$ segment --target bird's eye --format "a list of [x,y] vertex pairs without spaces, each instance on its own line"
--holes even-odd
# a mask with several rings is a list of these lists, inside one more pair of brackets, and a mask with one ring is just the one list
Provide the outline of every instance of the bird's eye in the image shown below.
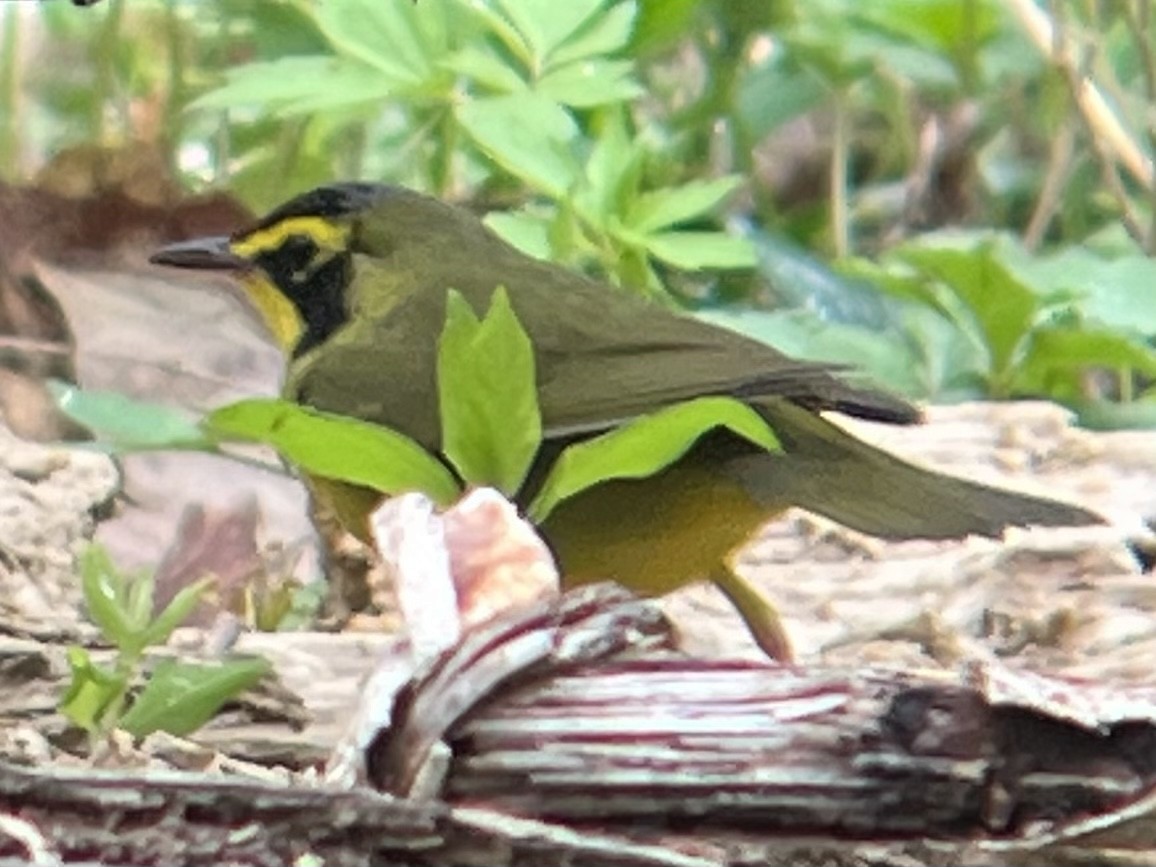
[[316,267],[320,249],[317,243],[308,235],[296,233],[286,236],[278,246],[268,248],[253,258],[253,263],[264,271],[280,290],[291,297],[298,295],[307,283]]
[[275,254],[286,272],[297,272],[306,270],[313,261],[317,254],[319,249],[316,243],[306,235],[295,234],[288,237]]

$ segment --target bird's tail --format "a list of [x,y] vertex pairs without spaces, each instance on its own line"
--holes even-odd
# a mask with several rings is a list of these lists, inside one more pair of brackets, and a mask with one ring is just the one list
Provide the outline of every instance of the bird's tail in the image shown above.
[[767,399],[754,404],[782,441],[786,455],[752,455],[729,466],[741,475],[743,486],[761,502],[799,506],[865,533],[887,539],[946,539],[977,535],[999,537],[1008,526],[1078,526],[1104,523],[1103,518],[1083,508],[1040,497],[1003,490],[914,466],[851,436],[836,425],[787,400]]

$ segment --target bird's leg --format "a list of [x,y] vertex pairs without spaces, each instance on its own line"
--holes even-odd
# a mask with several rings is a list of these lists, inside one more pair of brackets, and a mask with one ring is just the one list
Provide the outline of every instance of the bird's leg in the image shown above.
[[791,663],[794,659],[792,647],[784,626],[776,608],[761,591],[737,573],[729,560],[721,565],[711,574],[710,579],[727,597],[745,622],[754,640],[768,657],[781,663]]
[[370,608],[373,601],[372,578],[379,577],[381,566],[380,559],[369,543],[367,534],[350,532],[350,528],[361,528],[379,495],[331,482],[326,479],[304,477],[309,499],[309,516],[319,537],[321,565],[328,584],[328,592],[323,608],[323,621],[339,628],[347,623],[352,615]]

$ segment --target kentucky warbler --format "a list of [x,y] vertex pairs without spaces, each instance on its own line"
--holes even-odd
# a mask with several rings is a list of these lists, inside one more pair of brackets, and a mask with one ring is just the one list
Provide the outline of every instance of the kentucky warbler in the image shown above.
[[[800,506],[860,531],[888,539],[998,536],[1008,525],[1087,525],[1101,520],[1089,511],[1050,500],[1001,490],[913,466],[855,438],[818,413],[832,409],[867,419],[906,424],[919,421],[919,411],[899,399],[843,382],[822,365],[794,360],[757,341],[668,310],[550,263],[531,258],[504,242],[467,211],[400,187],[349,182],[327,186],[296,197],[231,237],[197,239],[163,248],[151,261],[181,267],[235,269],[289,359],[284,395],[305,405],[387,425],[437,451],[441,441],[434,361],[449,287],[455,288],[482,314],[497,286],[505,286],[516,314],[532,340],[545,440],[529,485],[562,446],[675,402],[707,394],[738,396],[763,415],[784,446],[784,453],[769,453],[726,431],[708,434],[676,465],[651,478],[602,484],[560,505],[541,528],[569,584],[610,578],[645,594],[660,594],[708,576],[734,601],[766,651],[783,653],[783,639],[772,608],[729,569],[729,556],[763,524],[788,506]],[[324,483],[323,488],[346,528],[365,537],[365,517],[379,497],[362,489]]]

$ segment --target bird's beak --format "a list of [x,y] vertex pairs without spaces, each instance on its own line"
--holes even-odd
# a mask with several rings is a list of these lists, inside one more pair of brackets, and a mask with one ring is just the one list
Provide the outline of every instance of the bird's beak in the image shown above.
[[250,268],[251,264],[248,260],[232,252],[228,235],[198,238],[166,245],[155,252],[149,257],[150,263],[184,268],[208,270],[237,270]]

